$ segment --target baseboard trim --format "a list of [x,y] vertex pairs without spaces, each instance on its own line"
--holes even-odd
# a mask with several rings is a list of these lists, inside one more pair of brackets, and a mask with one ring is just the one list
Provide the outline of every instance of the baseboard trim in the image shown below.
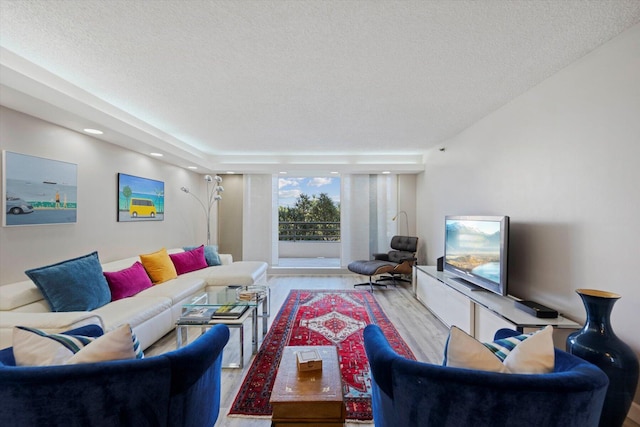
[[268,274],[271,275],[339,275],[352,274],[347,268],[333,267],[284,267],[270,266],[268,269]]
[[629,411],[627,415],[627,419],[628,418],[636,423],[636,424],[640,424],[640,404],[634,402],[633,401]]

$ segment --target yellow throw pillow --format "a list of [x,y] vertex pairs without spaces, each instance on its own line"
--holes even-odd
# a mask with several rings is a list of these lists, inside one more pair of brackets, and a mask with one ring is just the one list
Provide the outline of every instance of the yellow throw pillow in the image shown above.
[[155,253],[140,255],[141,262],[154,284],[158,284],[178,277],[175,267],[168,254],[166,248],[163,248]]

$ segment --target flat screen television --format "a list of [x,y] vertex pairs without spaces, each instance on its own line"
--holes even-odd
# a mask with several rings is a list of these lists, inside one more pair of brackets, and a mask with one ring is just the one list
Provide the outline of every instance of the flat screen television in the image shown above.
[[509,220],[509,216],[445,216],[445,245],[443,269],[457,277],[461,283],[475,290],[487,290],[502,295],[507,295],[507,276]]

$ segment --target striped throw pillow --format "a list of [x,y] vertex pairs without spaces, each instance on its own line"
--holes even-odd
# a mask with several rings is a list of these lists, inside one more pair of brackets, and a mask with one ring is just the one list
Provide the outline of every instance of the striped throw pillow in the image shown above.
[[[85,336],[50,333],[34,328],[19,326],[14,327],[13,334],[13,352],[17,366],[42,366],[59,365],[71,363],[84,363],[105,360],[114,360],[118,358],[143,358],[144,356],[137,338],[127,323],[100,337],[89,337]],[[114,348],[120,348],[119,352],[113,352]],[[89,354],[92,360],[86,359]]]
[[483,343],[483,345],[489,349],[502,363],[506,359],[510,352],[516,348],[516,346],[531,336],[533,334],[521,334],[521,335],[510,337],[503,339],[498,340],[488,343]]

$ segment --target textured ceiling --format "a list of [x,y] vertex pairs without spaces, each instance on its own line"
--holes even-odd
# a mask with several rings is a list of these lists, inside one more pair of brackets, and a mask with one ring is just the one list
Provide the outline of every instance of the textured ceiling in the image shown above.
[[[183,152],[214,163],[226,158],[276,158],[280,156],[344,157],[383,154],[418,155],[448,139],[636,23],[640,22],[640,0],[574,1],[196,1],[108,0],[56,1],[0,0],[0,41],[3,51],[2,103],[15,109],[29,109],[14,100],[14,90],[38,99],[42,90],[26,90],[13,74],[51,88],[73,101],[101,111],[89,118],[120,136],[121,146],[141,140],[167,151]],[[144,137],[136,137],[126,124],[144,132]],[[66,108],[82,118],[82,108]],[[47,105],[63,104],[48,96]]]

